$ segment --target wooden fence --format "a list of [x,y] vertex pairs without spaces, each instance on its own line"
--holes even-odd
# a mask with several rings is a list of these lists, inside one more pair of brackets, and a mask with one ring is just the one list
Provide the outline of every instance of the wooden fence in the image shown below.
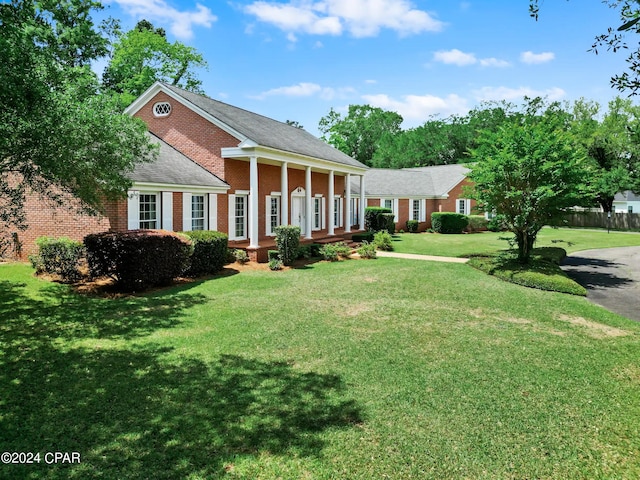
[[601,212],[576,212],[565,216],[567,226],[580,227],[609,228],[619,230],[640,230],[640,214],[636,213],[612,213],[610,220],[607,216],[607,213]]

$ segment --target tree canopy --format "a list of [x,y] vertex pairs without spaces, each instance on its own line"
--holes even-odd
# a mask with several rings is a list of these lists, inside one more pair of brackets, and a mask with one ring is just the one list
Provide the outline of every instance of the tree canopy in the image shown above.
[[120,107],[110,96],[100,95],[98,78],[90,69],[89,62],[106,52],[107,42],[93,23],[90,13],[102,6],[94,0],[35,1],[15,0],[9,4],[0,4],[0,77],[3,81],[0,97],[0,220],[7,225],[25,227],[23,204],[28,191],[33,190],[60,202],[60,192],[67,192],[79,198],[89,211],[100,209],[103,199],[123,196],[130,183],[126,175],[137,162],[151,159],[155,151],[147,139],[144,123],[121,113]]
[[478,147],[471,152],[474,163],[470,164],[469,178],[475,186],[467,193],[476,200],[481,211],[498,213],[502,215],[509,230],[514,233],[518,249],[519,260],[524,263],[528,262],[538,233],[543,226],[552,224],[568,209],[575,206],[590,204],[593,200],[588,181],[592,173],[585,150],[579,147],[568,128],[571,117],[558,103],[547,104],[539,99],[528,99],[523,108],[495,131],[485,130],[478,139]]

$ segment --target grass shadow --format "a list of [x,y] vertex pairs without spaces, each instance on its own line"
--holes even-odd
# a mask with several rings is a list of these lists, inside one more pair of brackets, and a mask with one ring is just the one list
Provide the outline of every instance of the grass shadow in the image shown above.
[[633,280],[631,278],[620,276],[612,272],[621,273],[623,269],[615,268],[621,264],[615,262],[599,259],[583,257],[572,255],[565,259],[562,265],[563,271],[581,285],[588,289],[617,288],[632,284]]

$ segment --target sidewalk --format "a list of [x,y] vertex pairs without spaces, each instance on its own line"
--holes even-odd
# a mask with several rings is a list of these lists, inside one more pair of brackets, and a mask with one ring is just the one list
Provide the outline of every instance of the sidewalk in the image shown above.
[[452,263],[467,263],[469,259],[465,258],[451,257],[436,256],[413,254],[409,254],[393,252],[381,251],[377,251],[377,256],[380,257],[403,258],[407,259],[420,260],[443,262]]

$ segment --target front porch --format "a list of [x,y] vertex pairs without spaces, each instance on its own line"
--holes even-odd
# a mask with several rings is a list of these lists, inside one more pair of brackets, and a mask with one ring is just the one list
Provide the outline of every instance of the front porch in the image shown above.
[[[245,250],[249,257],[250,261],[265,263],[268,261],[268,251],[277,249],[275,241],[275,237],[270,237],[266,239],[261,239],[260,244],[258,248],[250,247],[250,243],[248,240],[242,241],[229,241],[229,248]],[[337,228],[332,236],[326,230],[313,232],[312,238],[300,237],[300,245],[335,243],[343,242],[350,243],[353,234],[363,232],[363,230],[347,231],[342,228]]]

